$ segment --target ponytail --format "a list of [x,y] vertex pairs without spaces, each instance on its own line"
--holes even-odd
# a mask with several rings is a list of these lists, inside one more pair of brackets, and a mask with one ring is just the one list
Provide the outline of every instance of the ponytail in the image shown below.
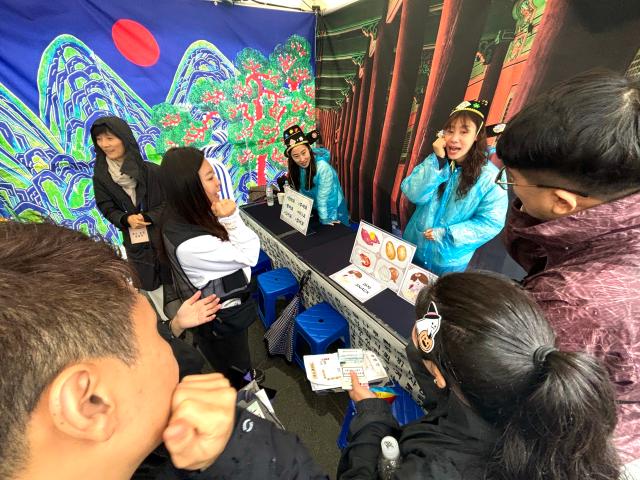
[[496,447],[494,458],[489,465],[488,479],[528,479],[533,480],[552,479],[581,480],[619,479],[620,472],[619,463],[611,439],[616,423],[614,392],[606,371],[597,361],[588,355],[558,351],[541,346],[534,354],[532,358],[534,387],[518,406],[505,425],[503,434]]
[[615,395],[606,370],[598,361],[585,354],[562,352],[552,346],[555,342],[554,332],[537,305],[520,287],[497,273],[476,272],[451,273],[440,277],[436,283],[420,291],[416,303],[417,319],[426,313],[431,301],[437,305],[441,320],[437,342],[425,358],[434,362],[450,384],[481,417],[496,428],[500,435],[488,460],[486,478],[493,480],[606,480],[619,478],[620,465],[611,439],[616,424]]

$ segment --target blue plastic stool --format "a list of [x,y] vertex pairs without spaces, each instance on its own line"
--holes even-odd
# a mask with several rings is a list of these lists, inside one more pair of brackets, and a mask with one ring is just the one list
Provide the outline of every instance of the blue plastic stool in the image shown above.
[[258,260],[256,265],[251,268],[252,276],[256,276],[262,273],[272,270],[272,264],[270,259],[266,253],[262,250],[260,250]]
[[257,276],[258,296],[258,312],[261,320],[265,328],[269,328],[276,319],[276,303],[279,298],[284,297],[286,301],[292,299],[299,289],[299,285],[297,280],[290,270],[286,268],[278,268],[261,274]]
[[348,348],[350,345],[349,328],[348,322],[335,310],[327,302],[322,302],[297,315],[295,320],[294,337],[294,356],[295,360],[301,368],[304,368],[303,358],[304,354],[300,352],[304,342],[309,354],[321,354],[327,352],[329,347],[336,343],[341,348]]
[[[415,402],[410,394],[406,390],[396,385],[391,386],[397,395],[391,406],[391,410],[394,417],[398,422],[401,427],[425,415],[423,409]],[[337,440],[338,448],[342,450],[348,445],[348,435],[350,424],[356,413],[354,402],[350,400],[347,409],[340,433]]]

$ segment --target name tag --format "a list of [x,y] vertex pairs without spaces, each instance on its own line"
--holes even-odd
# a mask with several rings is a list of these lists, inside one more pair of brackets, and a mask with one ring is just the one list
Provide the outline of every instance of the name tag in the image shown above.
[[132,244],[136,244],[149,242],[148,232],[146,227],[139,228],[129,228],[130,239]]

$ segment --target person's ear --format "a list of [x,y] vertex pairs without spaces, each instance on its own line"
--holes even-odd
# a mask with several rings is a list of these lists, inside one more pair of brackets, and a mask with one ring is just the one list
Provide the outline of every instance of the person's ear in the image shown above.
[[552,191],[554,196],[552,207],[553,214],[558,217],[565,216],[573,213],[578,210],[578,197],[576,194],[560,189],[556,189]]
[[443,389],[447,386],[446,380],[439,369],[435,363],[429,360],[423,360],[424,365],[429,372],[434,378],[434,383],[438,388]]
[[60,431],[76,439],[98,442],[103,442],[109,440],[116,430],[117,421],[115,405],[111,393],[105,384],[100,382],[99,370],[93,365],[85,364],[77,364],[63,370],[52,383],[49,389],[48,405],[53,425]]

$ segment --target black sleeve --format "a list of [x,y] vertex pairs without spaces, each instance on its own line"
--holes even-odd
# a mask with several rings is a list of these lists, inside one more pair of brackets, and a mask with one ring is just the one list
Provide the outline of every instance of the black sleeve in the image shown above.
[[118,228],[127,228],[128,226],[126,221],[127,215],[114,200],[102,183],[94,177],[93,182],[96,205],[99,210],[108,221]]
[[328,476],[322,472],[309,454],[306,448],[295,434],[281,430],[273,423],[258,417],[244,410],[238,410],[236,425],[232,436],[227,446],[222,454],[211,467],[196,476],[197,480],[209,480],[219,478],[235,478],[247,480],[291,480],[295,479],[304,480],[329,480]]
[[351,423],[348,438],[348,445],[343,451],[338,467],[338,479],[368,479],[377,478],[377,467],[380,450],[380,445],[382,438],[388,435],[399,436],[399,426],[392,414],[389,406],[383,399],[366,399],[356,403],[356,414]]
[[145,220],[146,221],[156,225],[160,223],[165,206],[165,198],[160,179],[159,167],[153,163],[145,162],[147,177],[147,196],[149,204],[146,210],[142,214]]

